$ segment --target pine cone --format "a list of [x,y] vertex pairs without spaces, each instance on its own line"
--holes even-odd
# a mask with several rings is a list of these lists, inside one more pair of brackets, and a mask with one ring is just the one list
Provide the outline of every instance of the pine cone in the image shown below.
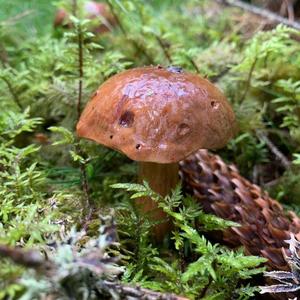
[[267,265],[270,270],[288,270],[289,268],[283,256],[283,248],[287,251],[288,246],[284,241],[289,239],[292,232],[299,241],[300,235],[300,218],[294,213],[290,211],[286,212],[280,203],[273,199],[265,192],[260,189],[257,185],[253,184],[241,176],[235,166],[226,164],[219,156],[212,154],[205,150],[201,150],[180,163],[180,174],[182,178],[184,191],[195,196],[201,203],[205,212],[214,214],[222,218],[234,221],[242,226],[228,229],[221,233],[221,241],[233,247],[237,247],[243,245],[248,255],[259,255],[268,259]]

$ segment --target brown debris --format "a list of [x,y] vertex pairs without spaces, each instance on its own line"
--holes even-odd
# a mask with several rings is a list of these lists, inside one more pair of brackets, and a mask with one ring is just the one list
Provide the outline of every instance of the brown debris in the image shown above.
[[124,296],[124,299],[132,300],[130,299],[157,300],[187,300],[189,299],[181,296],[178,296],[173,294],[156,292],[148,289],[138,287],[134,287],[129,285],[119,284],[114,283],[116,282],[112,282],[106,281],[105,284],[109,287],[115,290],[119,293]]
[[225,219],[239,223],[242,226],[228,229],[222,233],[222,241],[233,247],[245,246],[246,253],[253,255],[260,255],[268,259],[267,265],[270,270],[288,270],[289,268],[283,256],[282,250],[288,251],[288,246],[285,242],[292,233],[299,239],[300,225],[300,219],[294,212],[285,212],[280,203],[273,199],[258,186],[253,184],[241,176],[233,165],[227,165],[219,156],[211,154],[206,150],[201,150],[180,163],[180,174],[182,178],[185,191],[194,195],[201,203],[205,212],[214,214]]
[[14,262],[25,267],[38,269],[42,267],[44,263],[44,259],[43,258],[39,252],[30,250],[31,251],[26,251],[21,248],[7,246],[5,245],[0,245],[0,258],[2,257],[9,258]]
[[[291,3],[287,6],[286,5],[287,9],[289,7],[288,15],[288,19],[276,13],[272,12],[269,10],[264,8],[249,4],[240,0],[215,0],[219,3],[225,5],[234,6],[252,14],[259,16],[264,19],[266,19],[271,22],[275,24],[283,24],[298,30],[300,29],[300,23],[295,21],[294,20],[294,13],[295,12],[290,9],[292,8]],[[282,6],[282,12],[278,12],[284,15],[285,15],[284,11],[286,10],[284,5]],[[289,0],[287,1],[291,1],[293,0]]]

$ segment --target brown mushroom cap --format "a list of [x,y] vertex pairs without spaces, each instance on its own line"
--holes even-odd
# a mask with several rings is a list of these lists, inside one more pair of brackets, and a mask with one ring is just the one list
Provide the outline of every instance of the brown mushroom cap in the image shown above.
[[190,154],[201,148],[212,149],[223,147],[232,136],[234,131],[235,117],[233,112],[225,97],[213,84],[197,75],[185,72],[175,67],[164,68],[158,67],[142,67],[128,70],[113,76],[101,85],[84,110],[77,125],[77,132],[78,136],[90,139],[109,147],[123,152],[130,158],[137,161],[148,161],[160,163],[178,162]]

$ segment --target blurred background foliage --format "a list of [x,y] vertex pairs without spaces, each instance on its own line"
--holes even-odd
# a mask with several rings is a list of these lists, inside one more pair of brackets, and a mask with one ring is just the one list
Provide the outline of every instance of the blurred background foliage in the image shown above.
[[[299,211],[300,203],[299,175],[300,161],[300,131],[299,127],[300,91],[300,55],[299,32],[280,25],[275,28],[256,18],[231,7],[224,7],[214,1],[203,0],[169,1],[107,0],[107,4],[113,13],[116,22],[109,31],[102,34],[92,34],[93,23],[82,18],[84,1],[78,0],[77,19],[72,19],[70,29],[54,28],[53,23],[57,7],[63,7],[71,13],[72,6],[70,1],[0,0],[0,156],[1,242],[12,245],[43,247],[49,238],[59,238],[59,234],[75,224],[79,227],[85,225],[89,207],[93,208],[92,216],[87,225],[89,237],[94,236],[99,225],[98,215],[109,211],[111,207],[117,207],[123,259],[127,267],[124,280],[165,291],[169,290],[195,297],[200,294],[199,286],[189,290],[181,274],[174,273],[183,259],[188,266],[199,253],[191,246],[196,244],[190,231],[185,237],[187,241],[176,248],[169,239],[161,250],[151,245],[148,234],[150,223],[136,213],[127,194],[113,191],[109,185],[119,182],[134,182],[137,166],[122,155],[90,142],[77,140],[73,130],[77,119],[79,73],[83,72],[82,107],[101,83],[109,77],[127,68],[152,64],[165,66],[176,65],[206,77],[213,81],[224,91],[235,110],[239,126],[239,132],[226,148],[219,152],[226,161],[237,165],[243,175],[266,189],[277,199]],[[241,256],[210,245],[207,241],[208,253],[217,256],[222,254],[224,259],[221,269],[214,268],[214,261],[205,269],[200,263],[189,276],[193,281],[201,266],[203,270],[201,280],[208,274],[218,279],[210,291],[206,286],[211,283],[204,280],[200,286],[211,294],[231,297],[233,292],[237,299],[248,299],[254,290],[241,287],[241,280],[251,276],[251,271],[240,274],[237,281],[233,279],[234,272],[259,265],[259,259],[242,263],[234,269],[229,263],[231,255]],[[0,299],[9,295],[16,298],[22,288],[14,283],[23,270],[5,261],[0,271]],[[83,58],[81,71],[78,56],[80,40]],[[174,283],[182,280],[181,290],[176,289]],[[166,285],[155,283],[159,279],[167,281]],[[174,250],[171,255],[166,254],[166,249]],[[231,283],[224,277],[227,271]],[[163,269],[169,269],[167,273],[161,275]],[[186,207],[194,208],[189,201]]]

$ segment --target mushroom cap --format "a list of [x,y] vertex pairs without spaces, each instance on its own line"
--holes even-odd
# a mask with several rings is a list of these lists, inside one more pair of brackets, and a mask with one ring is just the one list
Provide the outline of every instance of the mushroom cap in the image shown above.
[[137,161],[148,161],[160,163],[168,163],[177,162],[201,148],[210,149],[222,148],[233,135],[235,130],[235,117],[231,107],[222,93],[209,81],[197,75],[186,72],[176,67],[163,68],[159,67],[143,67],[130,69],[113,76],[101,85],[85,108],[77,125],[77,133],[79,137],[87,138],[124,153],[130,158]]

